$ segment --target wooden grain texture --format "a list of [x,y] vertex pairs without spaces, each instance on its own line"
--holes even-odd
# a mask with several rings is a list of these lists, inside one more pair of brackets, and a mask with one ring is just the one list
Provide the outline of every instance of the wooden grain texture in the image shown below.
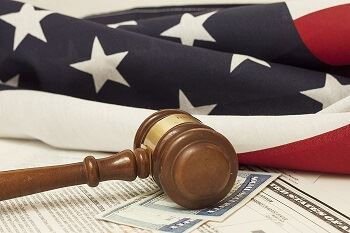
[[[100,181],[113,180],[124,180],[131,181],[135,179],[139,172],[143,178],[148,177],[149,173],[149,164],[148,160],[144,158],[146,154],[145,150],[139,149],[135,155],[132,151],[128,150],[123,151],[107,158],[97,159],[91,156],[86,157],[83,162],[65,165],[34,168],[0,172],[0,200],[4,200],[17,197],[55,189],[70,186],[82,184],[87,184],[92,187],[94,187],[98,185]],[[141,157],[136,159],[136,156]]]
[[[134,151],[126,150],[106,158],[96,159],[91,156],[86,157],[83,162],[58,166],[24,169],[0,172],[0,201],[59,188],[82,184],[87,184],[92,187],[97,186],[101,181],[114,180],[121,180],[132,181],[137,177],[146,178],[151,174],[156,182],[170,198],[178,204],[191,209],[203,208],[215,204],[227,195],[234,183],[238,172],[238,161],[234,148],[225,137],[183,111],[177,110],[162,110],[148,117],[141,125],[135,136],[134,145]],[[157,143],[150,148],[143,144],[147,139],[148,132],[157,129],[161,135],[157,135]],[[174,121],[174,117],[180,117],[185,120]],[[166,119],[172,120],[167,124]],[[162,124],[155,124],[161,120]],[[158,128],[164,124],[164,128]]]

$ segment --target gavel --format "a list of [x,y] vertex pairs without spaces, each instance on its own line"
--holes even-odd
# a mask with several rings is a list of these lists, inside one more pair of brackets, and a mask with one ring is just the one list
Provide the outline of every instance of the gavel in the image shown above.
[[136,133],[134,140],[134,150],[125,150],[106,158],[96,159],[91,156],[86,157],[83,162],[56,166],[23,169],[0,172],[0,201],[41,192],[69,186],[87,184],[92,187],[97,186],[101,181],[114,180],[122,180],[131,181],[137,178],[146,178],[152,175],[153,179],[169,198],[179,205],[189,209],[199,209],[214,205],[225,197],[232,188],[236,179],[238,170],[238,160],[234,149],[230,142],[222,135],[211,128],[203,124],[197,119],[184,111],[168,109],[156,112],[143,121]]

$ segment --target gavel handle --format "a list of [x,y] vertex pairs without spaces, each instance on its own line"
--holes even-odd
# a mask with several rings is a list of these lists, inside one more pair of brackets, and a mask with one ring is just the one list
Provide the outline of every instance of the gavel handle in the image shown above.
[[91,156],[86,157],[83,162],[64,165],[44,167],[24,169],[0,172],[0,201],[59,188],[82,184],[87,184],[92,187],[94,187],[98,185],[100,181],[113,180],[111,179],[132,181],[138,176],[141,178],[146,178],[149,174],[149,158],[145,151],[141,149],[136,149],[135,152],[128,150],[126,150],[109,157],[101,159],[96,159]]

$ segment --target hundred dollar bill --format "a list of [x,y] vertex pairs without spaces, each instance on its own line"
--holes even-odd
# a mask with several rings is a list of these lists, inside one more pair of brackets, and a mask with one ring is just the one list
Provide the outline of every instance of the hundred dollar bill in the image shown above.
[[106,211],[96,217],[98,219],[120,224],[136,227],[148,230],[158,231],[163,232],[180,233],[184,233],[192,231],[200,226],[206,222],[205,220],[188,218],[173,216],[163,212],[154,212],[147,209],[141,208],[136,204],[140,201],[145,199],[146,195],[142,195],[134,198],[108,211]]
[[209,220],[220,221],[233,213],[245,204],[270,183],[280,175],[273,173],[267,173],[244,171],[239,171],[235,185],[227,196],[214,207],[198,210],[188,210],[177,205],[167,198],[165,194],[159,191],[150,195],[144,195],[137,197],[104,212],[97,217],[98,219],[145,229],[169,232],[187,232],[191,231],[199,226]]
[[243,206],[248,202],[262,190],[280,175],[276,173],[269,173],[245,171],[239,171],[236,181],[234,186],[225,198],[214,206],[213,207],[197,210],[188,210],[176,204],[172,201],[162,192],[158,192],[139,200],[138,202],[134,204],[148,212],[165,212],[172,216],[179,216],[197,219],[216,221],[221,221],[223,220]]

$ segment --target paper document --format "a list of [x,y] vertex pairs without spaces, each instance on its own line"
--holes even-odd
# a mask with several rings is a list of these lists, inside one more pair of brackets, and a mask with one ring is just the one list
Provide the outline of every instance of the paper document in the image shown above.
[[165,194],[161,192],[157,192],[148,196],[146,195],[135,198],[126,203],[123,203],[107,211],[96,217],[99,219],[121,224],[124,224],[145,229],[169,232],[187,232],[194,229],[209,220],[221,221],[243,206],[270,183],[277,178],[279,174],[273,173],[263,173],[243,171],[239,171],[236,183],[229,194],[221,201],[213,207],[199,210],[188,210],[177,205],[167,198]]
[[[63,188],[46,192],[4,201],[0,201],[0,233],[36,233],[40,232],[45,233],[49,232],[60,233],[96,233],[131,232],[142,232],[141,230],[121,225],[114,224],[96,220],[95,216],[107,209],[134,197],[149,192],[153,192],[159,190],[156,184],[151,179],[137,180],[133,182],[119,181],[109,181],[100,183],[98,187],[92,188],[85,185]],[[10,140],[0,139],[0,170],[5,171],[5,170],[70,163],[83,161],[84,157],[88,155],[94,155],[97,159],[111,154],[94,152],[62,150],[50,147],[37,141]]]
[[[251,170],[258,171],[278,172],[282,174],[250,201],[231,215],[221,222],[209,221],[193,231],[204,233],[234,232],[245,233],[269,233],[282,232],[297,233],[310,232],[349,233],[350,211],[348,196],[350,195],[350,176],[338,176],[327,174],[322,174],[247,167]],[[150,231],[97,220],[95,216],[110,208],[126,203],[134,197],[142,195],[148,192],[155,192],[159,189],[151,179],[132,182],[116,181],[103,182],[97,188],[91,188],[85,185],[60,189],[6,201],[0,202],[0,232],[8,233],[37,232],[72,232],[83,233],[142,232]],[[92,152],[60,150],[35,141],[10,140],[0,139],[0,170],[5,170],[29,167],[42,166],[82,161],[85,156],[92,155],[99,157],[108,155]],[[170,218],[159,212],[157,216],[158,228],[168,220],[172,220],[176,227],[186,225],[194,226],[187,229],[191,230],[199,226],[190,218],[177,216]],[[148,224],[152,220],[153,212],[147,211],[147,220]],[[175,222],[175,218],[181,218],[182,221]],[[165,201],[160,204],[171,205]]]
[[126,232],[131,230],[126,227],[95,220],[95,216],[105,210],[135,196],[148,192],[153,191],[157,189],[156,184],[150,179],[146,180],[138,180],[134,182],[113,181],[100,184],[99,187],[93,188],[83,185],[56,190],[24,197],[3,201],[0,204],[0,232],[12,233],[19,232],[75,232],[79,233],[84,232],[90,233],[103,232]]
[[289,170],[266,168],[247,166],[241,166],[241,170],[242,169],[253,171],[264,172],[273,172],[281,174],[280,179],[287,182],[311,196],[323,202],[337,210],[345,215],[350,216],[350,175],[337,175],[331,174]]
[[121,204],[109,211],[103,214],[98,216],[98,219],[104,220],[115,223],[122,224],[145,229],[166,232],[182,233],[189,232],[199,227],[204,221],[200,219],[193,219],[166,213],[161,211],[152,211],[151,209],[143,208],[139,208],[139,202],[143,202],[147,196],[140,196]]
[[199,228],[194,232],[199,233],[225,232],[256,233],[284,232],[289,233],[327,233],[334,233],[338,232],[345,233],[350,233],[350,218],[337,210],[299,189],[282,178],[279,178],[270,184],[259,194],[255,197],[242,208],[230,216],[223,222],[209,222]]

